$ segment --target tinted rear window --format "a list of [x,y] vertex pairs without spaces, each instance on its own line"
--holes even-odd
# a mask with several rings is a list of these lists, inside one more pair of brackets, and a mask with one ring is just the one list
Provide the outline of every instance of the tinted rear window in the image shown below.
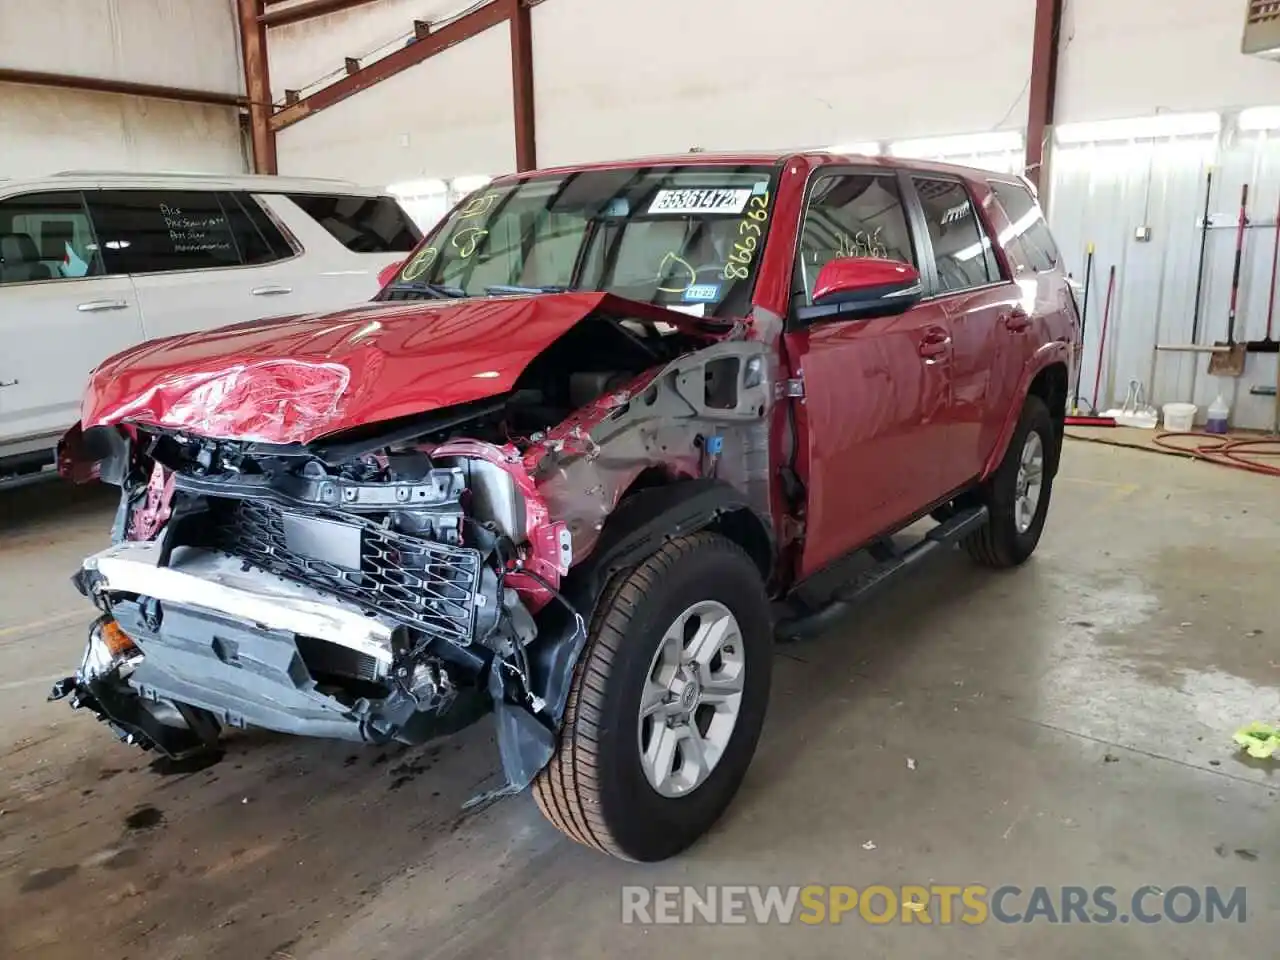
[[989,184],[1011,225],[1008,237],[1001,237],[1014,259],[1036,272],[1041,272],[1052,269],[1058,263],[1060,255],[1043,215],[1030,191],[1021,184],[992,180]]
[[290,194],[289,198],[349,250],[362,253],[410,252],[421,238],[421,232],[392,197],[371,197],[329,194]]

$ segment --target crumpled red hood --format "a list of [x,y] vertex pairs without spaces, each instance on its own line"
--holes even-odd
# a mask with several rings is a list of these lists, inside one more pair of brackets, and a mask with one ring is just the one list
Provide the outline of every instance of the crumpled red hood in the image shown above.
[[126,422],[178,428],[208,437],[270,443],[305,443],[341,430],[486,398],[509,391],[528,364],[567,330],[594,312],[660,321],[705,334],[707,326],[680,313],[602,293],[586,292],[503,298],[375,303],[327,314],[272,319],[146,342],[110,358],[92,372],[81,410],[82,428]]

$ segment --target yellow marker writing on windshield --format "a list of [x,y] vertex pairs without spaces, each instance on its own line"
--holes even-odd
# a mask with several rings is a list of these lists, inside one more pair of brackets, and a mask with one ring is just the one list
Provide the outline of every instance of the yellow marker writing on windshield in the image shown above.
[[471,257],[475,252],[480,242],[488,235],[488,231],[475,228],[470,228],[457,232],[451,239],[451,243],[459,252],[460,258],[465,259]]
[[421,250],[406,264],[401,273],[401,280],[407,282],[415,281],[434,265],[438,257],[438,250],[433,247],[428,247]]
[[673,252],[668,252],[663,258],[659,265],[657,274],[660,280],[664,275],[669,265],[673,263],[681,265],[688,272],[689,280],[682,286],[676,287],[658,286],[657,289],[662,292],[673,293],[682,293],[690,287],[696,280],[696,272],[690,263]]
[[471,200],[466,203],[458,215],[458,219],[466,219],[480,216],[492,209],[498,197],[497,193],[490,193]]

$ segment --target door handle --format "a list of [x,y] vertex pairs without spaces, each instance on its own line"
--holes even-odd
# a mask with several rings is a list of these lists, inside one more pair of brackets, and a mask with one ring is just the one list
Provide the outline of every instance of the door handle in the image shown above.
[[252,288],[251,293],[255,296],[266,296],[290,294],[293,290],[289,287],[274,285],[268,285]]
[[919,343],[918,351],[920,356],[930,363],[934,362],[936,358],[946,353],[951,345],[951,337],[943,331],[933,331],[926,334]]
[[19,381],[17,378],[10,381],[0,381],[0,388],[4,388],[18,385]]
[[78,304],[77,310],[81,312],[98,312],[120,310],[125,309],[129,306],[126,300],[97,300]]
[[1016,307],[1003,317],[1004,324],[1009,331],[1015,333],[1024,331],[1031,325],[1031,319],[1027,312],[1020,307]]

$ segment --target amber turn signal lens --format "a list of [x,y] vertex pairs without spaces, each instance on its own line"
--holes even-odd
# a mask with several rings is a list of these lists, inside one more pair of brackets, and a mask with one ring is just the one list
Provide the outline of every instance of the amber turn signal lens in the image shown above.
[[131,639],[127,636],[116,621],[108,620],[101,626],[100,635],[103,641],[113,656],[121,656],[135,651],[135,646]]

